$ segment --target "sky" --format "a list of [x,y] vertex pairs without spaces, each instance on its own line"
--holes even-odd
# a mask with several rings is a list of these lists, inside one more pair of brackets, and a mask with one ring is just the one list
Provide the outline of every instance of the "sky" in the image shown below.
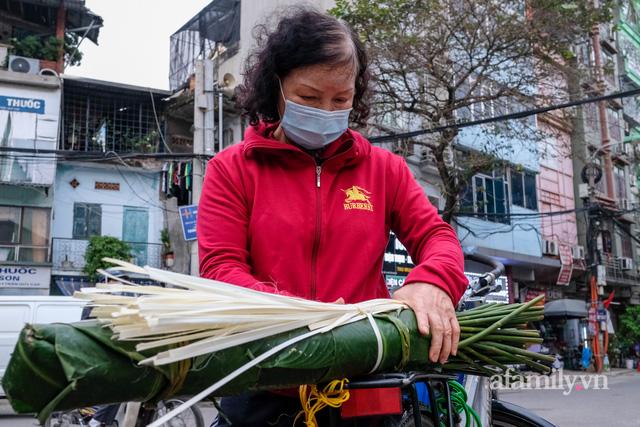
[[93,12],[103,18],[104,25],[101,29],[97,47],[91,40],[84,40],[80,49],[84,55],[81,66],[68,67],[65,73],[84,77],[161,89],[169,89],[169,37],[212,0],[86,0],[86,6]]

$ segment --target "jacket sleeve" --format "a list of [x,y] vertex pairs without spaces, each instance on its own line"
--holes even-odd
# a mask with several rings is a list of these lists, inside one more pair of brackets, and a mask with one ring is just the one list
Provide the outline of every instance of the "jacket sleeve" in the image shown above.
[[416,266],[409,274],[405,280],[405,284],[423,282],[435,285],[444,290],[450,297],[455,306],[467,287],[468,281],[464,274],[464,260],[463,253],[455,232],[452,227],[441,219],[435,207],[431,204],[404,161],[398,161],[394,175],[396,181],[394,185],[397,190],[392,204],[391,217],[391,227],[410,254]]
[[217,157],[208,162],[198,209],[197,226],[198,249],[200,276],[265,292],[289,295],[286,291],[278,291],[274,285],[260,281],[252,275],[247,247],[248,237],[249,211],[245,193],[236,171],[234,176],[226,162]]

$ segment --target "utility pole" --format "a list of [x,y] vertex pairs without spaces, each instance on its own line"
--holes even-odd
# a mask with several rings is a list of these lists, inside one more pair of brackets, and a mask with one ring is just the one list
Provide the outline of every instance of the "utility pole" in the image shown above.
[[[602,264],[601,253],[597,243],[599,237],[601,221],[601,212],[599,204],[596,199],[595,190],[595,177],[599,170],[594,163],[589,163],[584,167],[587,168],[588,184],[588,211],[587,236],[587,246],[589,257],[590,274],[589,281],[589,285],[591,304],[590,314],[594,312],[597,313],[598,303],[598,288],[606,270]],[[596,371],[601,373],[602,367],[602,359],[600,356],[599,329],[599,325],[596,318],[594,336],[592,343],[593,354],[596,361]],[[600,177],[602,173],[600,169]]]
[[[593,341],[593,350],[596,372],[601,372],[603,367],[603,359],[607,349],[600,346],[600,327],[597,317],[597,313],[599,302],[598,293],[603,281],[602,277],[606,276],[606,269],[602,262],[602,255],[597,243],[594,249],[593,241],[591,247],[593,266],[593,271],[590,279],[591,313],[596,312],[595,333]],[[601,101],[597,103],[601,137],[601,146],[592,154],[591,159],[601,150],[605,149],[604,154],[604,171],[601,170],[601,175],[606,175],[606,193],[608,197],[613,198],[615,193],[613,183],[613,167],[611,155],[607,150],[611,147],[608,125],[606,102]],[[595,199],[595,176],[592,172],[589,176],[589,213],[588,234],[590,240],[593,232],[597,242],[602,222],[602,210],[600,205]],[[602,61],[600,42],[600,26],[596,24],[593,29],[591,37],[595,62],[596,84],[599,90],[604,94],[606,86]]]
[[[193,144],[194,154],[214,156],[214,129],[215,125],[214,104],[215,100],[214,85],[214,64],[212,60],[206,59],[196,61],[195,72],[194,111],[194,135]],[[195,156],[193,164],[192,204],[198,205],[200,200],[206,167],[206,162],[202,156]],[[190,275],[199,276],[198,240],[190,241]]]

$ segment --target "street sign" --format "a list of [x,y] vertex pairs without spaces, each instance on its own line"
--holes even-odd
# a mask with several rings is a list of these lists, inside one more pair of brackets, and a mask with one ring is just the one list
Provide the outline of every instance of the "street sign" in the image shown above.
[[597,318],[597,321],[606,321],[607,319],[607,311],[604,309],[598,309],[596,314]]
[[183,232],[184,240],[189,241],[196,240],[197,238],[196,234],[197,212],[197,205],[187,205],[185,206],[180,206],[179,210]]
[[41,114],[45,113],[45,99],[26,98],[9,96],[0,96],[0,110],[6,110],[18,112],[23,112]]

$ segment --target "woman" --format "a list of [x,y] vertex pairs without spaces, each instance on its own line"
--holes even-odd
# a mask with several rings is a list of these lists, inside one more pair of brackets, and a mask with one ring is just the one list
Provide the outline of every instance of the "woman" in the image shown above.
[[[372,145],[359,133],[348,128],[349,121],[364,125],[368,112],[365,96],[368,79],[366,54],[360,41],[348,26],[330,16],[309,9],[297,9],[291,15],[281,19],[276,28],[259,38],[257,50],[248,62],[238,101],[251,122],[243,141],[221,152],[208,164],[198,215],[200,270],[201,276],[255,289],[323,301],[353,303],[369,299],[390,297],[381,272],[383,256],[391,229],[407,248],[416,265],[394,297],[403,301],[415,311],[420,332],[432,336],[429,359],[443,363],[456,351],[460,332],[453,308],[466,287],[461,249],[453,229],[441,220],[402,158]],[[264,425],[286,412],[300,409],[296,400],[267,394],[249,394],[237,398],[223,399],[222,406],[234,425]],[[248,413],[259,418],[247,421]]]

